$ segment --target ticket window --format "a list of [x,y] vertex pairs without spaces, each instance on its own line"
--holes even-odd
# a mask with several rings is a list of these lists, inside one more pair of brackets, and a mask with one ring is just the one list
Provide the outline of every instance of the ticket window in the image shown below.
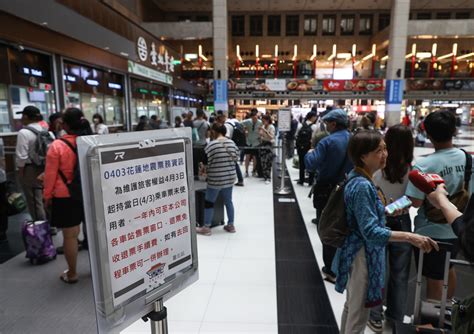
[[95,95],[84,93],[81,94],[82,110],[84,114],[84,115],[89,122],[92,122],[92,116],[97,113],[104,117],[104,99],[102,95],[100,94]]
[[43,119],[47,121],[50,114],[54,113],[56,109],[55,108],[54,92],[34,88],[30,88],[15,86],[10,86],[10,96],[12,105],[13,115],[15,122],[15,130],[21,129],[21,114],[16,115],[16,112],[21,111],[27,106],[31,105],[35,106],[39,109]]
[[9,132],[11,131],[9,115],[8,106],[8,100],[7,85],[3,84],[0,84],[0,132]]
[[81,109],[81,104],[80,93],[74,92],[67,92],[66,99],[66,107],[69,108],[76,108]]
[[144,99],[133,99],[134,108],[135,112],[133,124],[139,123],[138,122],[139,117],[143,116],[147,116],[148,118],[148,101]]
[[123,98],[119,97],[105,96],[105,116],[106,124],[111,125],[123,125]]

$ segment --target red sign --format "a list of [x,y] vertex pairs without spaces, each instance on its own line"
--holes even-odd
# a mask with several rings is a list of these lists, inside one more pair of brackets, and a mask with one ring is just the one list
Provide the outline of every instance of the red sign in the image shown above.
[[383,80],[379,79],[371,79],[367,80],[324,80],[323,85],[325,91],[383,91],[384,89]]

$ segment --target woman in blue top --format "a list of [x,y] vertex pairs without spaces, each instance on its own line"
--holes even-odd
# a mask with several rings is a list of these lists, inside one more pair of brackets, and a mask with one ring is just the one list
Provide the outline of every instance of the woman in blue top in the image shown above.
[[385,200],[381,191],[377,189],[372,181],[372,177],[375,172],[385,167],[387,156],[386,146],[381,134],[375,131],[360,131],[349,140],[348,153],[355,167],[351,172],[344,193],[346,208],[347,222],[352,231],[347,237],[342,247],[338,249],[333,264],[333,271],[337,274],[336,285],[336,291],[342,292],[347,288],[347,295],[341,322],[341,333],[363,333],[369,317],[370,308],[382,302],[385,273],[385,248],[388,242],[408,242],[426,252],[430,252],[433,248],[438,249],[437,245],[431,238],[407,232],[391,231],[385,227]]

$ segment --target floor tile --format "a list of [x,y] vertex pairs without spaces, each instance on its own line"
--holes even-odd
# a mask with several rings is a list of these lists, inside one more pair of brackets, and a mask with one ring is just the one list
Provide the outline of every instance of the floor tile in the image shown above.
[[277,324],[277,319],[276,288],[271,286],[259,286],[247,285],[249,286],[240,285],[216,284],[215,286],[205,315],[204,322],[258,323],[263,324]]
[[200,330],[200,334],[215,333],[226,333],[230,334],[235,333],[235,334],[239,333],[272,334],[278,333],[278,328],[277,324],[272,325],[268,324],[239,323],[217,322],[203,322]]
[[251,259],[253,260],[224,259],[220,268],[216,283],[217,284],[229,284],[243,285],[247,284],[270,285],[275,286],[275,261]]
[[197,282],[184,290],[166,302],[166,306],[168,310],[168,319],[171,321],[192,321],[201,322],[204,317],[208,303],[210,297],[213,289],[213,285]]

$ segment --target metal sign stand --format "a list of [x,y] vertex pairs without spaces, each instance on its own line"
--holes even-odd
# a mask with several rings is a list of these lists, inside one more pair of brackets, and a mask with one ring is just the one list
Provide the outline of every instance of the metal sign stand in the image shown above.
[[279,195],[287,195],[291,193],[291,191],[289,188],[285,187],[285,183],[286,165],[285,159],[286,153],[286,139],[284,135],[282,139],[283,140],[282,144],[281,155],[281,164],[280,162],[281,169],[280,180],[280,184],[279,188],[275,189],[274,194]]
[[154,310],[143,317],[142,316],[142,320],[146,322],[151,319],[151,334],[168,334],[167,313],[167,308],[163,306],[163,301],[164,300],[160,299],[154,302]]

